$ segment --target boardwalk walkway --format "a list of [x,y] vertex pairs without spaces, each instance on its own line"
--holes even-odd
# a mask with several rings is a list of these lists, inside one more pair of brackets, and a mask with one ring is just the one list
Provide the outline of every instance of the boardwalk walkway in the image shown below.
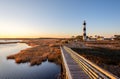
[[79,55],[75,52],[69,48],[65,46],[61,47],[62,56],[64,64],[66,71],[67,78],[65,79],[120,79],[120,78],[119,78],[112,74],[102,69],[88,60],[83,57]]
[[62,53],[64,64],[66,67],[66,72],[68,79],[90,79],[86,73],[79,67],[78,63],[76,63],[68,52],[62,47]]

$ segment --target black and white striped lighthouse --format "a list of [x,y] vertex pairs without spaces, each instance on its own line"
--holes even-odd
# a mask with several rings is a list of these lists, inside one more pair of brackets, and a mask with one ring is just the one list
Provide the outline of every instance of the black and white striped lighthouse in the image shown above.
[[86,41],[87,40],[86,31],[86,22],[84,20],[83,27],[83,40]]

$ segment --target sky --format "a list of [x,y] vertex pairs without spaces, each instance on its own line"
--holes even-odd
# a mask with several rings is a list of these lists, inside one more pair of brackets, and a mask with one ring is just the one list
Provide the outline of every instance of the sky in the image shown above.
[[30,38],[49,37],[70,37],[83,34],[83,21],[85,20],[87,24],[86,26],[87,30],[87,35],[90,36],[100,35],[102,36],[109,37],[120,34],[120,0],[0,0],[0,38]]

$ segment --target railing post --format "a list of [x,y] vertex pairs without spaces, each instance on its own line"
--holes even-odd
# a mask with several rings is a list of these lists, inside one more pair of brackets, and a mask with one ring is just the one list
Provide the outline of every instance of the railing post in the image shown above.
[[69,69],[66,61],[64,56],[62,46],[60,48],[61,50],[63,62],[65,66],[66,70],[66,79],[72,79],[72,77]]
[[[67,52],[67,54],[68,52],[71,56],[76,62],[76,64],[77,62],[79,66],[80,64],[80,66],[91,78],[100,79],[120,79],[120,78],[103,69],[99,67],[93,63],[81,56],[75,52],[71,49],[65,46],[63,47]],[[62,52],[62,57],[63,55],[64,62],[66,62],[64,58],[63,51],[60,52]],[[67,63],[64,64],[67,66]],[[68,76],[69,77],[70,73]],[[71,79],[71,78],[67,78],[70,79]],[[60,49],[62,50],[62,48]],[[68,69],[67,71],[69,71]]]

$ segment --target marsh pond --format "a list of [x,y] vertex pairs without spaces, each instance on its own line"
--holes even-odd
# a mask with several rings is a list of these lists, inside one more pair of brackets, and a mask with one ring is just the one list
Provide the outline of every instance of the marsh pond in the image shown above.
[[56,64],[53,62],[49,62],[48,60],[44,61],[39,65],[32,66],[28,65],[31,63],[22,63],[18,64],[14,62],[16,61],[11,59],[9,60],[8,61],[6,57],[12,54],[15,54],[24,49],[29,48],[31,47],[24,43],[14,43],[12,44],[0,44],[0,79],[56,79],[60,72],[60,66]]

